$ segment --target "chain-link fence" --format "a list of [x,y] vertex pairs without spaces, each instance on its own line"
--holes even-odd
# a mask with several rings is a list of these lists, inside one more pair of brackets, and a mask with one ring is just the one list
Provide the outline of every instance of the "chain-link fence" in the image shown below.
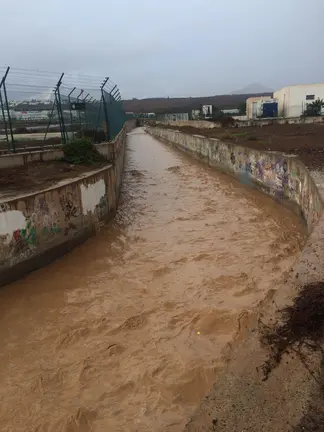
[[0,67],[0,151],[14,151],[64,144],[76,138],[86,137],[91,139],[94,143],[111,140],[118,134],[127,118],[123,108],[120,92],[116,84],[109,78],[104,78],[87,75],[75,74],[60,74],[43,71],[33,71],[22,69],[12,69],[8,67]]

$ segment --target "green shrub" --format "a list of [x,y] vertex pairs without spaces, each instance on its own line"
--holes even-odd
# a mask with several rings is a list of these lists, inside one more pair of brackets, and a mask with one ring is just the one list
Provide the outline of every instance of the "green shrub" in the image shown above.
[[64,157],[64,161],[69,163],[78,165],[79,164],[91,164],[97,161],[104,160],[104,157],[100,154],[92,143],[90,139],[84,138],[79,138],[81,139],[76,139],[67,144],[63,145]]

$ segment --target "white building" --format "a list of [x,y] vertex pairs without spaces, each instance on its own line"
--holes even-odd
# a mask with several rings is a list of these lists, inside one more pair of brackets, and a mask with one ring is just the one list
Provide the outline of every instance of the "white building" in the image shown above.
[[[44,120],[48,120],[49,117],[51,112],[50,110],[43,110],[41,111],[11,111],[11,118],[13,119],[20,120],[33,121]],[[55,111],[53,114],[55,115]]]
[[174,113],[170,114],[157,114],[157,120],[160,121],[188,121],[189,119],[189,114],[187,113]]
[[[278,102],[278,117],[297,117],[301,116],[304,112],[308,103],[312,103],[317,99],[324,99],[324,83],[317,84],[309,84],[289,86],[283,88],[279,90],[274,93],[274,97]],[[324,114],[323,110],[321,114]]]
[[230,109],[223,109],[221,110],[223,114],[228,115],[238,115],[240,111],[238,108],[234,108]]
[[201,110],[197,109],[199,110],[196,109],[192,110],[191,115],[192,120],[198,120],[201,112],[199,111]]
[[206,118],[210,118],[212,117],[212,113],[213,109],[212,105],[202,105],[201,111],[202,115]]

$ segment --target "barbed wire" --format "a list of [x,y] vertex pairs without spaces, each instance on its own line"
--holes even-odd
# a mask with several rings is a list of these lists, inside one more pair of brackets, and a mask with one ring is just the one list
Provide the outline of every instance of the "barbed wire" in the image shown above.
[[[54,90],[62,73],[37,69],[33,70],[29,69],[12,67],[9,72],[5,82],[9,100],[16,101],[22,99],[25,101],[39,99],[52,99]],[[70,92],[74,89],[73,96],[81,93],[84,98],[89,92],[89,97],[96,98],[100,98],[101,88],[102,84],[106,78],[101,76],[88,75],[77,72],[64,73],[60,89],[63,95],[68,96]],[[118,88],[116,84],[109,78],[103,89],[109,93]],[[7,66],[0,66],[0,81],[7,70]]]

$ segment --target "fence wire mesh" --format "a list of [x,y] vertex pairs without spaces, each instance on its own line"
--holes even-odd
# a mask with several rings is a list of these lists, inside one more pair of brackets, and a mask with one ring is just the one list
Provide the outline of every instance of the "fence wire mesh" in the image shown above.
[[121,97],[118,87],[111,79],[74,73],[62,74],[48,71],[30,70],[0,66],[0,150],[14,151],[67,143],[76,138],[88,137],[95,143],[114,139],[121,129],[127,117],[123,109]]

